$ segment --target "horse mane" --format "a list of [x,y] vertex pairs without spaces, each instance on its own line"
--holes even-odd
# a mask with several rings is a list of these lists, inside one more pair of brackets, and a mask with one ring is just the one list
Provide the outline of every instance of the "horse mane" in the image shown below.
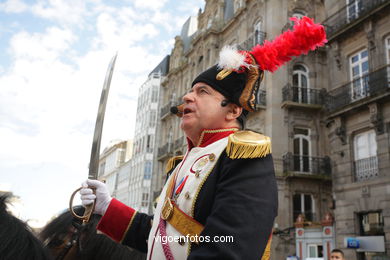
[[[136,250],[118,243],[112,240],[104,234],[98,234],[96,231],[96,226],[102,216],[93,214],[88,224],[81,226],[85,239],[81,242],[82,248],[78,255],[81,259],[125,259],[142,260],[146,259],[146,255]],[[71,226],[77,226],[82,224],[80,220],[76,220],[71,214],[69,210],[66,210],[56,218],[46,225],[39,235],[39,238],[50,248],[51,245],[46,243],[54,239],[63,238],[67,235]],[[75,206],[73,209],[77,215],[83,215],[84,211],[84,207],[80,206]]]
[[48,252],[44,248],[42,243],[33,235],[32,231],[28,225],[16,217],[11,214],[7,211],[7,204],[11,196],[10,194],[4,194],[0,196],[0,259],[7,259],[11,260],[23,259],[42,260],[51,259]]

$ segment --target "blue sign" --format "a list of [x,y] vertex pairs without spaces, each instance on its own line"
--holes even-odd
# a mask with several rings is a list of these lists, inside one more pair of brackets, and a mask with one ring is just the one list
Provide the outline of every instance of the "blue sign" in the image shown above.
[[358,239],[354,238],[348,238],[346,239],[347,241],[347,248],[354,248],[356,249],[360,247],[360,244]]

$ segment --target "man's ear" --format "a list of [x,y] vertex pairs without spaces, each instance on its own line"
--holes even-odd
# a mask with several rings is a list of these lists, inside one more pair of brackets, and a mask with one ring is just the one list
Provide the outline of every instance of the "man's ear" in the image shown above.
[[233,103],[229,103],[229,110],[226,116],[226,118],[228,121],[232,121],[237,119],[241,114],[243,110],[243,108],[239,106],[238,105]]

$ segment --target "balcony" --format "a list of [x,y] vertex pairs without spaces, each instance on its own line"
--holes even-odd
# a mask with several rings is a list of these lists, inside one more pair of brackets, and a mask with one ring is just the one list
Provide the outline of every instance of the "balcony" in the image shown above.
[[157,156],[158,160],[162,160],[171,156],[173,156],[173,154],[172,143],[166,143],[165,145],[159,148],[158,147],[158,152]]
[[160,115],[161,119],[163,119],[167,117],[171,112],[170,111],[171,105],[172,107],[171,102],[169,102],[169,103],[163,106],[160,111]]
[[247,39],[242,42],[238,44],[238,49],[244,50],[248,50],[252,49],[255,45],[260,44],[261,46],[264,42],[266,35],[266,33],[261,31],[256,31],[250,35]]
[[333,114],[337,112],[339,113],[341,109],[350,109],[365,104],[370,101],[384,97],[389,95],[390,91],[390,65],[387,65],[375,71],[373,71],[342,86],[333,90],[328,93],[326,105],[329,112]]
[[350,1],[350,3],[342,8],[334,14],[328,17],[322,24],[324,24],[326,29],[326,33],[329,41],[333,40],[337,36],[347,31],[351,28],[359,23],[371,15],[389,5],[390,1],[386,0],[353,0],[355,1]]
[[317,89],[297,87],[287,84],[282,90],[282,95],[283,99],[282,104],[282,108],[287,108],[298,107],[312,109],[320,109],[323,107],[326,96],[326,91],[323,89]]
[[357,181],[363,181],[374,178],[378,176],[378,160],[377,156],[367,158],[354,161],[355,179]]
[[288,153],[283,156],[283,171],[285,176],[294,177],[320,178],[331,179],[331,169],[330,158],[326,156],[327,157],[316,157],[299,155],[295,155],[291,153]]

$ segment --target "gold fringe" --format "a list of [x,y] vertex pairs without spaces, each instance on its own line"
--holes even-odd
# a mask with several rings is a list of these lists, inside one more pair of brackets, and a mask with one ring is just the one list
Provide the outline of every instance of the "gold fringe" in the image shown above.
[[269,260],[269,258],[270,260],[271,250],[272,234],[271,234],[268,241],[262,257],[261,260]]
[[182,155],[178,155],[180,156],[175,156],[169,159],[169,161],[168,161],[166,166],[165,173],[167,173],[177,166],[183,159],[185,157]]
[[226,150],[227,154],[231,159],[250,158],[259,158],[264,157],[271,153],[271,143],[270,138],[261,134],[250,131],[239,131],[229,136],[228,144]]

